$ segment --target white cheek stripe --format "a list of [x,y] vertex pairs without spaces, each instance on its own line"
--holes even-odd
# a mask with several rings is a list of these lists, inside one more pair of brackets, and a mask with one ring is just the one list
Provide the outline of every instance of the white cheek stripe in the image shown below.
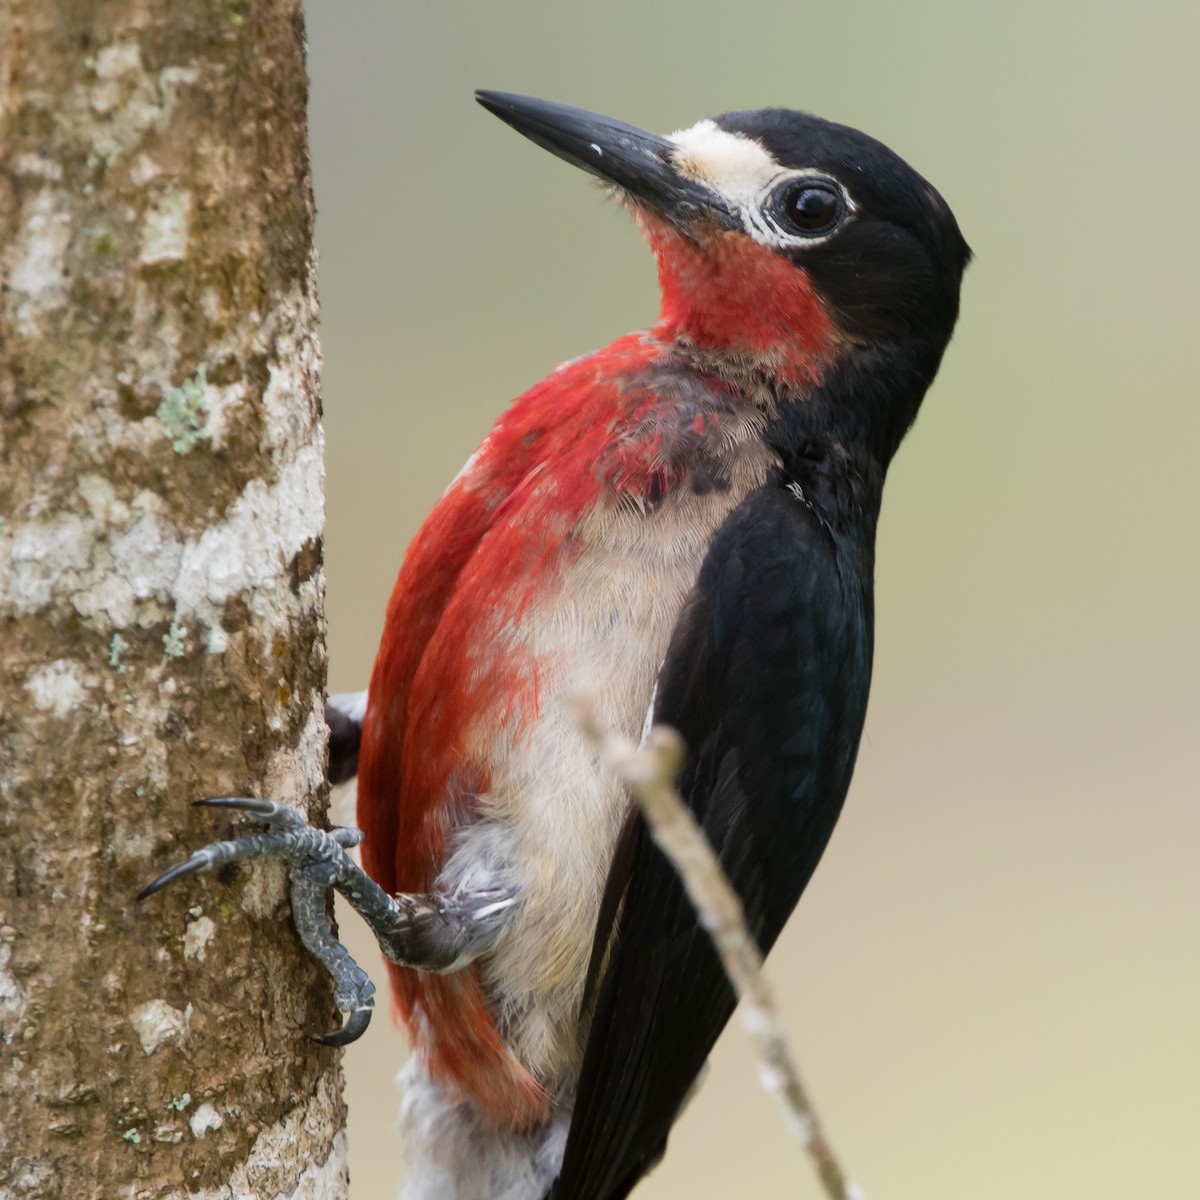
[[819,245],[829,237],[810,238],[788,234],[767,218],[765,206],[769,194],[783,178],[813,176],[823,180],[830,179],[841,192],[848,210],[853,214],[856,206],[844,187],[825,173],[812,168],[790,169],[779,164],[760,143],[744,135],[722,130],[709,118],[668,136],[679,147],[673,158],[674,168],[684,177],[707,187],[720,196],[741,219],[748,233],[761,244],[775,249]]

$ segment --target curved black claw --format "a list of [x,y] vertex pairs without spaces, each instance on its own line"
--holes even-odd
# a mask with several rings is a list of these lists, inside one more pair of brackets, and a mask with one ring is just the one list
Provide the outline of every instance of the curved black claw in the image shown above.
[[159,876],[137,893],[135,900],[140,902],[177,879],[185,876],[202,872],[208,865],[208,860],[194,853],[188,860],[173,867]]
[[[268,836],[259,835],[255,837],[244,837],[234,842],[214,842],[193,853],[185,862],[177,865],[155,879],[138,893],[136,900],[143,900],[181,877],[205,872],[217,866],[244,858],[257,857],[272,846]],[[245,797],[213,797],[192,802],[194,806],[229,808],[250,812],[271,826],[288,827],[305,824],[302,818],[292,810],[275,802]]]
[[331,1047],[343,1047],[357,1040],[363,1035],[370,1024],[373,1008],[357,1008],[350,1012],[345,1022],[341,1028],[322,1035],[306,1035],[312,1042]]
[[285,812],[292,814],[299,824],[301,820],[293,810],[276,802],[252,797],[211,797],[192,801],[192,807],[227,808],[249,812],[268,820],[279,816]]

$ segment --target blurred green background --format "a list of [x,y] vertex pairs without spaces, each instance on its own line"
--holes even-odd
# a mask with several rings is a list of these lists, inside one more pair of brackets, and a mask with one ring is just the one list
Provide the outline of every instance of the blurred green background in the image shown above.
[[[892,470],[880,536],[876,675],[868,728],[850,801],[824,862],[770,964],[797,1052],[838,1149],[872,1199],[1200,1196],[1200,790],[1197,786],[1200,548],[1198,341],[1200,337],[1200,5],[1181,3],[688,3],[533,4],[310,0],[308,14],[328,445],[328,607],[333,688],[365,686],[391,581],[418,523],[505,404],[558,363],[654,319],[657,299],[651,259],[628,220],[577,172],[533,147],[473,104],[472,88],[487,85],[577,103],[665,132],[728,108],[793,105],[866,129],[904,155],[946,195],[974,249],[958,333],[916,429]],[[640,1197],[817,1197],[817,1185],[758,1086],[741,1028],[732,1027],[715,1055],[714,1070]],[[349,1054],[353,1200],[393,1197],[401,1169],[393,1077],[404,1047],[383,1019]]]

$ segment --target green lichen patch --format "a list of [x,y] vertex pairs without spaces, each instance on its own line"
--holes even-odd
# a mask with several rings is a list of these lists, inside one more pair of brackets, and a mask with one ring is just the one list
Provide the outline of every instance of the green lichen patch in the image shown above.
[[163,635],[162,641],[165,655],[170,658],[182,658],[186,650],[186,629],[173,621],[166,634]]
[[130,644],[117,632],[113,636],[110,642],[108,664],[120,673],[125,673],[128,668],[120,663],[121,656],[130,648]]
[[206,427],[206,411],[204,396],[207,384],[205,363],[201,363],[197,368],[195,375],[176,388],[171,388],[166,391],[156,411],[156,415],[168,437],[172,439],[172,447],[178,454],[188,454],[198,443],[211,437]]

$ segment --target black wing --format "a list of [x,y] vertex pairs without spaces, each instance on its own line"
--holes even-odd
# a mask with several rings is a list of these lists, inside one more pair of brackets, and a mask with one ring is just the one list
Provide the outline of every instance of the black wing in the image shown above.
[[[778,482],[759,489],[737,508],[716,537],[676,630],[659,678],[655,720],[679,728],[690,748],[679,790],[707,833],[744,904],[752,931],[765,952],[775,941],[821,856],[846,795],[866,708],[872,639],[870,533],[859,541],[832,532],[802,497]],[[671,866],[634,815],[624,830],[608,881],[597,934],[585,1012],[591,1007],[591,1023],[574,1114],[554,1200],[620,1200],[661,1157],[671,1125],[736,1003],[717,958]]]

